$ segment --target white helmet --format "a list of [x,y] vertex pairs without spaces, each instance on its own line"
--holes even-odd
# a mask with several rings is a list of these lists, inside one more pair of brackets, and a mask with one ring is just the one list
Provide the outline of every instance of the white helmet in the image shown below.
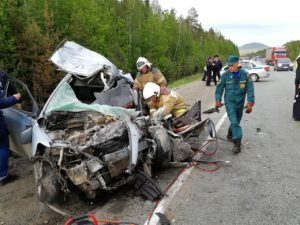
[[137,69],[140,70],[146,65],[150,68],[151,67],[151,63],[145,58],[143,57],[139,57],[136,63]]
[[159,97],[160,93],[160,86],[152,82],[147,82],[143,90],[143,95],[144,99],[147,99],[153,96]]

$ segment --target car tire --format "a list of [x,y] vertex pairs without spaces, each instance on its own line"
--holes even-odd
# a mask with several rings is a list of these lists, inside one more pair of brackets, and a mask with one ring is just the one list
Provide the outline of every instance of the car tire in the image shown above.
[[250,77],[253,82],[257,82],[259,78],[257,74],[250,74]]
[[274,65],[274,71],[276,71],[276,67]]

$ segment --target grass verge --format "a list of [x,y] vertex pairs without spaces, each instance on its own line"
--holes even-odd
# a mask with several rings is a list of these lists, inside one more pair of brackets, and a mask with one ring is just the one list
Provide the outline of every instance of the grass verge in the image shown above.
[[197,74],[185,77],[181,79],[168,83],[168,87],[172,89],[173,88],[189,83],[194,81],[202,79],[202,74],[199,73]]

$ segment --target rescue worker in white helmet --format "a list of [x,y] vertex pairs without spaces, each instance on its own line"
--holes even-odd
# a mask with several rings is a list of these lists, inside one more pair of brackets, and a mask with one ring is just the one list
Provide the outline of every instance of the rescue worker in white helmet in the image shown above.
[[143,90],[144,87],[146,83],[151,82],[155,83],[162,87],[167,85],[167,82],[164,76],[160,71],[160,70],[152,65],[147,59],[143,57],[139,57],[136,63],[137,68],[139,72],[138,73],[134,82],[133,89],[136,90]]
[[150,115],[153,115],[157,109],[162,108],[160,107],[165,107],[165,109],[162,116],[166,116],[170,114],[174,117],[177,118],[184,114],[187,110],[187,106],[182,96],[178,93],[165,87],[161,87],[158,85],[152,82],[148,82],[145,86],[143,90],[143,96],[146,101],[148,106],[150,110]]

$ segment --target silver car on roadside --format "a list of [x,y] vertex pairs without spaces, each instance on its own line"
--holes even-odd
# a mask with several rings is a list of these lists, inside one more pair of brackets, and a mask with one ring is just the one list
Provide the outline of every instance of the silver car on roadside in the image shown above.
[[274,64],[274,70],[279,71],[281,70],[286,71],[293,71],[293,65],[292,61],[288,58],[279,58],[281,59],[277,59]]
[[[249,60],[241,60],[240,63],[242,67],[243,68],[248,71],[249,75],[253,82],[256,82],[260,80],[258,79],[266,78],[270,77],[270,67],[267,65],[262,64],[258,62],[256,62]],[[222,68],[221,73],[225,72],[225,71],[227,67],[226,66]]]

